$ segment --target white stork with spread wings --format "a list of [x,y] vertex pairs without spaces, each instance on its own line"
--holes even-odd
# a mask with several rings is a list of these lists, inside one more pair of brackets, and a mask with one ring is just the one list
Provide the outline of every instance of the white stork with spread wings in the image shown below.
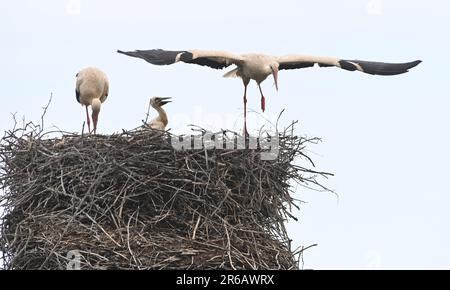
[[278,90],[278,74],[279,70],[304,68],[309,67],[313,67],[316,63],[320,67],[329,67],[333,66],[350,71],[359,71],[370,74],[377,75],[395,75],[405,73],[410,69],[422,62],[420,60],[404,63],[389,63],[353,60],[345,60],[337,58],[300,55],[273,56],[253,53],[245,54],[235,54],[227,52],[219,51],[191,50],[187,51],[170,51],[159,49],[152,50],[139,50],[126,52],[118,50],[118,52],[129,56],[141,58],[154,65],[169,65],[180,61],[188,63],[206,66],[216,69],[223,69],[233,64],[238,67],[223,75],[226,77],[239,77],[243,80],[244,86],[244,134],[247,135],[246,120],[247,87],[251,79],[257,82],[261,95],[261,109],[265,112],[265,99],[260,85],[269,75],[273,74],[276,89]]

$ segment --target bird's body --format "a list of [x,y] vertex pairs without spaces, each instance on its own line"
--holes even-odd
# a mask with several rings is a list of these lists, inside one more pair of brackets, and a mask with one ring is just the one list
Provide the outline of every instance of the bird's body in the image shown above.
[[[152,64],[159,65],[169,65],[180,61],[209,67],[217,69],[222,69],[233,64],[237,67],[224,75],[224,77],[238,77],[242,78],[244,85],[244,120],[246,120],[246,96],[247,86],[250,80],[256,80],[261,94],[261,107],[264,112],[265,108],[265,99],[260,85],[268,76],[272,74],[274,78],[276,88],[278,91],[278,74],[279,70],[285,70],[312,67],[317,64],[321,67],[329,67],[334,66],[345,70],[352,71],[357,70],[366,73],[376,75],[395,75],[405,73],[410,69],[418,65],[421,61],[416,61],[405,63],[388,63],[353,60],[343,60],[338,58],[301,55],[271,56],[263,54],[253,53],[239,55],[227,52],[219,51],[190,50],[188,51],[169,51],[158,49],[151,50],[140,50],[125,52],[119,50],[118,52],[129,56],[141,58]],[[244,125],[244,130],[246,135],[246,125]]]
[[261,54],[247,54],[243,55],[244,60],[240,66],[237,67],[238,72],[238,76],[244,80],[248,80],[252,79],[259,83],[265,80],[268,76],[272,74],[272,70],[271,69],[270,64],[274,62],[273,58],[269,56]]
[[105,73],[97,68],[89,67],[84,69],[77,73],[76,78],[76,98],[78,102],[86,108],[86,113],[87,121],[89,132],[91,132],[90,125],[90,121],[88,111],[88,106],[91,106],[92,110],[92,117],[94,125],[93,132],[96,133],[97,124],[98,120],[98,116],[101,108],[101,104],[107,99],[109,92],[109,82],[107,77]]
[[168,117],[166,111],[161,107],[170,102],[170,98],[152,97],[150,101],[151,106],[158,112],[158,116],[152,120],[147,124],[151,129],[155,129],[159,130],[164,131],[168,123]]

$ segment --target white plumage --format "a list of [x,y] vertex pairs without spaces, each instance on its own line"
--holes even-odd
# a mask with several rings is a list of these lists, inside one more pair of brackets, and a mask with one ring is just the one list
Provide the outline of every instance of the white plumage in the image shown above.
[[87,123],[89,132],[91,132],[90,121],[88,110],[88,106],[91,106],[92,110],[93,130],[95,135],[97,127],[99,113],[101,108],[101,104],[107,99],[109,91],[109,82],[107,77],[105,73],[98,68],[88,67],[78,72],[76,76],[76,99],[81,105],[85,106],[86,110]]

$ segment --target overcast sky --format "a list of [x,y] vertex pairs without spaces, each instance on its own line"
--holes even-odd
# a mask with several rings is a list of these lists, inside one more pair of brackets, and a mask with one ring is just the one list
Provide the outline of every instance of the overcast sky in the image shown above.
[[321,137],[324,143],[308,148],[319,169],[337,174],[325,183],[339,194],[339,202],[333,194],[297,188],[296,197],[306,202],[296,214],[301,221],[288,224],[295,246],[320,244],[304,253],[305,268],[326,269],[357,268],[450,268],[450,224],[448,179],[450,174],[449,98],[448,69],[450,2],[446,0],[416,1],[407,0],[275,1],[215,1],[197,0],[185,1],[39,0],[1,0],[0,5],[0,132],[12,127],[11,113],[37,121],[52,92],[53,100],[46,117],[48,127],[55,126],[66,131],[79,132],[84,120],[84,109],[74,100],[75,74],[85,66],[96,66],[105,71],[110,78],[110,94],[100,113],[98,133],[107,134],[137,127],[145,117],[149,96],[172,96],[174,100],[167,107],[173,133],[189,133],[189,123],[213,130],[224,128],[240,130],[242,126],[242,84],[241,80],[221,78],[224,72],[187,64],[160,67],[115,53],[117,49],[127,50],[160,48],[181,50],[194,48],[227,50],[240,53],[257,52],[279,55],[292,53],[311,54],[377,61],[400,62],[422,59],[423,63],[407,74],[391,77],[380,77],[330,68],[314,68],[279,72],[280,91],[276,93],[271,77],[263,84],[268,112],[260,114],[258,88],[252,83],[248,91],[250,113],[249,128],[254,132],[262,125],[275,121],[280,111],[286,109],[280,122],[284,127],[294,120],[300,120],[295,133]]

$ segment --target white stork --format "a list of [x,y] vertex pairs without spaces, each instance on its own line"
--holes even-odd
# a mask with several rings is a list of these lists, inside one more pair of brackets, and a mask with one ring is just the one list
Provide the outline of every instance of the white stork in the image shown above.
[[168,123],[168,118],[165,110],[161,107],[170,102],[171,102],[170,97],[152,97],[150,101],[151,106],[159,113],[159,115],[148,123],[148,126],[153,129],[161,130],[161,131],[165,130],[166,127]]
[[257,82],[261,95],[261,110],[265,111],[265,99],[260,85],[268,76],[272,74],[274,79],[276,89],[278,90],[278,71],[282,70],[312,67],[316,64],[320,67],[328,67],[335,66],[350,71],[359,71],[370,74],[377,75],[395,75],[405,73],[410,69],[416,66],[421,62],[420,60],[404,63],[389,63],[353,60],[345,60],[337,58],[299,55],[273,56],[253,53],[245,54],[235,54],[227,52],[219,51],[191,50],[187,51],[170,51],[158,49],[151,50],[139,50],[126,52],[118,50],[118,52],[129,56],[141,58],[154,65],[169,65],[180,61],[188,63],[206,66],[216,69],[222,69],[233,64],[238,66],[224,75],[224,77],[239,77],[243,80],[244,86],[244,131],[247,135],[246,120],[247,87],[251,79]]
[[82,70],[76,74],[77,79],[76,82],[76,98],[78,102],[86,107],[86,111],[87,123],[89,132],[91,132],[90,121],[88,110],[88,106],[91,106],[92,110],[93,130],[94,134],[96,133],[98,118],[102,103],[106,100],[109,92],[109,82],[107,77],[105,73],[97,68],[89,67]]

